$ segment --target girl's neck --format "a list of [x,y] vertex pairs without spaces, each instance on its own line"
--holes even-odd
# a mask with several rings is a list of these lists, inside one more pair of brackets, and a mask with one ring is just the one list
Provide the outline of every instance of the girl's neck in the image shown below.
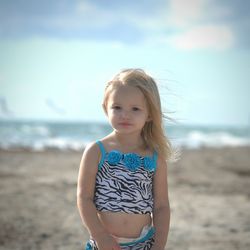
[[127,135],[129,134],[124,135],[120,134],[115,131],[112,133],[115,139],[121,148],[122,147],[124,150],[129,149],[131,150],[143,148],[144,147],[144,143],[142,138],[140,134],[136,134]]

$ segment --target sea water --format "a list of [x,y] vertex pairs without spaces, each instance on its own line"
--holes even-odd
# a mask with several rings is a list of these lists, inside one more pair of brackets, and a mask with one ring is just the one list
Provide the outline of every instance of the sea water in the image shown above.
[[[71,150],[76,151],[83,150],[87,143],[98,140],[112,131],[110,125],[107,123],[95,122],[69,122],[23,121],[6,121],[2,120],[0,123],[0,149],[28,149],[34,151],[42,151],[46,149]],[[216,126],[196,126],[174,124],[170,126],[166,126],[166,132],[172,144],[176,147],[183,148],[218,147],[227,147],[250,146],[250,127]]]

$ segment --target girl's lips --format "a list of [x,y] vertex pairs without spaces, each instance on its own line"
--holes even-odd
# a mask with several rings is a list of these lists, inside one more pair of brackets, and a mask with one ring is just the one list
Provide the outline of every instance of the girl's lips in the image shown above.
[[118,124],[121,126],[131,126],[133,124],[125,122],[122,122]]

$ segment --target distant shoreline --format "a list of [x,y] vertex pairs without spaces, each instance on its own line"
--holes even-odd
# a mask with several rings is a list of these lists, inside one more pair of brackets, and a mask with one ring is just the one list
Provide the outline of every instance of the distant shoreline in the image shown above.
[[[36,151],[51,150],[82,151],[85,146],[89,143],[103,137],[112,131],[112,129],[108,123],[100,123],[84,122],[80,123],[74,122],[67,123],[59,122],[55,123],[38,121],[34,122],[25,121],[21,122],[0,122],[0,149],[7,150],[15,150],[19,151],[20,149]],[[166,126],[166,133],[174,147],[197,149],[195,148],[209,147],[219,148],[225,147],[250,146],[250,128],[246,127],[215,126],[185,125],[179,125]]]

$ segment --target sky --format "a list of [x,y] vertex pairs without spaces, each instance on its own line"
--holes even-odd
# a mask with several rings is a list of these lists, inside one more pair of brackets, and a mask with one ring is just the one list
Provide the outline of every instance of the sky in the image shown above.
[[0,0],[0,119],[23,119],[77,121],[107,121],[101,107],[105,83],[123,68],[142,68],[153,77],[158,83],[164,109],[167,115],[182,124],[209,125],[249,126],[250,118],[250,4],[248,0],[235,1],[231,0],[143,0],[139,1],[87,0],[46,0],[42,1],[32,0]]

